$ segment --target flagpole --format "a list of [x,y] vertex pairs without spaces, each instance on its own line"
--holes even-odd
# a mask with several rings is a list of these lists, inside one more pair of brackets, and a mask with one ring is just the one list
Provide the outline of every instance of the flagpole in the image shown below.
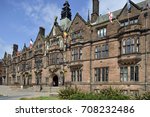
[[[114,18],[121,27],[121,24],[117,18],[115,16]],[[107,8],[108,12],[110,12],[111,13],[109,9],[110,8]]]
[[117,18],[115,16],[115,19],[120,26],[121,26],[121,24]]

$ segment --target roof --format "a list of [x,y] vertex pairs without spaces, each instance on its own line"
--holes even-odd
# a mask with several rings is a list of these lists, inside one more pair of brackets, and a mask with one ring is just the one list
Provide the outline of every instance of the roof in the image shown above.
[[[103,22],[109,21],[109,19],[108,14],[103,14],[105,15],[100,15],[96,22],[92,24],[104,23]],[[144,9],[148,3],[149,4],[150,4],[150,0],[145,0],[141,2],[136,4],[137,5],[142,9]],[[118,15],[119,15],[122,10],[123,9],[118,9],[120,10],[115,10],[117,11],[112,12],[115,19]],[[133,3],[132,0],[131,2]]]

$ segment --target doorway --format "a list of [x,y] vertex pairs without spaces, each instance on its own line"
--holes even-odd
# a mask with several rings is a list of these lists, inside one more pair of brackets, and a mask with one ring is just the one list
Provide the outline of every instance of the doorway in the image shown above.
[[53,86],[58,86],[58,76],[56,74],[53,78]]
[[2,77],[0,77],[0,85],[2,85]]

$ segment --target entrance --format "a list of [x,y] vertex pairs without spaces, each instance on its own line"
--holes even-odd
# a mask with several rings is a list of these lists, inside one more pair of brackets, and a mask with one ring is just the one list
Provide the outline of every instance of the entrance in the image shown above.
[[56,74],[53,78],[53,86],[58,86],[58,76]]
[[2,85],[2,77],[0,77],[0,85]]

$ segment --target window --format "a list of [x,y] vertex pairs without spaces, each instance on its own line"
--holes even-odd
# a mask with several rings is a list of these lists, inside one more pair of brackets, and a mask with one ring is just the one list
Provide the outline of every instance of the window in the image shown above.
[[131,66],[130,69],[130,81],[139,81],[139,67],[137,66]]
[[42,58],[38,57],[36,57],[35,60],[35,65],[36,69],[38,69],[42,68],[42,64],[43,66],[42,62]]
[[31,70],[32,66],[32,62],[30,61],[26,63],[26,70]]
[[80,30],[75,32],[74,31],[71,35],[73,43],[74,41],[75,43],[77,38],[78,39],[82,38],[82,31]]
[[49,56],[49,65],[51,65],[62,64],[63,62],[63,57],[62,53],[51,53]]
[[108,44],[106,44],[102,46],[102,58],[104,58],[108,57]]
[[126,67],[121,67],[120,71],[121,81],[128,81],[128,68]]
[[26,63],[23,63],[22,66],[22,71],[24,72],[26,69]]
[[59,45],[59,38],[52,38],[54,39],[50,40],[50,46],[57,45]]
[[29,54],[29,58],[32,57],[32,51],[30,51]]
[[97,68],[93,69],[95,70],[95,81],[97,82],[98,81],[102,81],[103,82],[108,81],[108,77],[109,69],[108,67],[103,67],[101,68]]
[[42,43],[40,42],[38,42],[36,46],[36,49],[38,49],[42,48]]
[[72,82],[81,82],[82,80],[82,70],[80,69],[75,69],[71,71],[71,74]]
[[72,61],[75,61],[83,59],[82,58],[82,49],[80,48],[73,48],[72,51]]
[[136,17],[137,18],[126,19],[128,20],[121,21],[121,26],[124,27],[122,26],[127,26],[131,24],[137,24],[138,22],[138,18]]
[[95,59],[100,59],[101,57],[101,53],[100,46],[96,46],[95,49]]
[[[130,77],[130,81],[139,81],[139,67],[135,65],[136,66],[133,65],[131,66],[124,66],[120,68],[120,77],[121,81],[124,81],[122,82],[126,81],[125,82],[128,81],[128,76],[130,76],[129,79]],[[129,70],[129,74],[128,72]]]
[[105,37],[107,32],[106,29],[107,28],[102,28],[98,30],[98,37]]
[[128,54],[135,53],[139,52],[139,38],[136,39],[132,38],[128,38],[127,40],[123,40],[122,43],[122,54]]
[[104,68],[102,68],[102,81],[108,81],[108,67]]
[[99,72],[101,72],[100,69],[101,68],[95,68],[95,81],[100,81],[101,77],[100,76],[101,73]]
[[100,48],[100,46],[96,46],[95,49],[95,59],[106,58],[109,56],[109,49],[108,44],[106,44],[102,45]]

